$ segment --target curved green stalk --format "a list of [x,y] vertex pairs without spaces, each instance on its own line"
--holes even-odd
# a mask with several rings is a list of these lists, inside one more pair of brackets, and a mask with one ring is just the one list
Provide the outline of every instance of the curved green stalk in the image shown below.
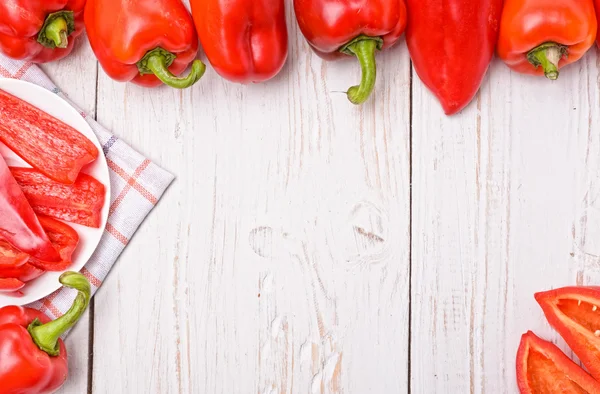
[[562,58],[568,56],[568,47],[552,42],[547,42],[535,48],[528,53],[527,56],[528,61],[536,68],[540,66],[543,68],[545,77],[551,80],[556,80],[559,76],[559,63]]
[[177,57],[172,53],[160,48],[156,48],[147,53],[137,64],[140,74],[153,74],[165,84],[174,88],[182,89],[190,87],[198,81],[204,74],[206,70],[205,64],[199,60],[195,60],[192,64],[191,70],[187,77],[178,77],[169,71],[169,67]]
[[55,320],[45,324],[36,319],[29,325],[28,330],[35,344],[43,351],[52,356],[58,356],[60,353],[59,339],[67,330],[71,329],[80,318],[88,307],[91,295],[91,287],[89,282],[82,274],[74,272],[64,272],[59,279],[60,283],[69,288],[76,289],[78,293],[71,308],[62,316]]
[[360,85],[350,87],[347,94],[349,100],[354,104],[362,104],[368,99],[374,88],[376,81],[376,63],[375,56],[376,50],[380,50],[383,45],[383,40],[378,37],[372,37],[360,36],[342,48],[340,52],[356,56],[360,62],[362,74]]

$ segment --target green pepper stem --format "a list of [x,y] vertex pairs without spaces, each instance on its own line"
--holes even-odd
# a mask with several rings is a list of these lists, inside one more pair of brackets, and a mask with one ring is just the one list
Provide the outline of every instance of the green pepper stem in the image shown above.
[[57,48],[68,48],[68,28],[66,20],[63,18],[55,18],[51,23],[46,26],[45,34],[47,38],[53,42]]
[[43,351],[52,356],[58,356],[60,352],[59,339],[66,331],[72,328],[81,317],[89,305],[91,294],[91,289],[89,281],[80,273],[70,271],[62,274],[59,279],[60,283],[69,288],[76,289],[78,293],[71,308],[62,316],[55,320],[45,324],[36,319],[29,325],[28,330],[35,344]]
[[58,48],[67,48],[69,44],[68,38],[75,30],[75,20],[73,11],[59,11],[48,15],[44,23],[37,36],[37,41],[44,46],[51,49]]
[[360,63],[362,74],[360,85],[350,87],[346,95],[351,103],[358,105],[363,103],[368,99],[374,88],[376,80],[376,67],[375,52],[378,48],[379,42],[373,39],[361,39],[345,47],[344,52],[351,53],[357,57]]
[[187,77],[178,77],[169,71],[169,67],[175,59],[175,55],[161,48],[157,48],[148,52],[137,64],[139,70],[142,75],[147,74],[153,74],[165,84],[174,88],[182,89],[190,87],[198,81],[204,74],[206,70],[205,64],[199,60],[195,60],[192,64],[191,70]]
[[540,66],[543,68],[545,77],[551,80],[556,80],[559,76],[559,63],[562,58],[568,55],[568,47],[550,41],[549,43],[545,43],[535,48],[528,53],[527,56],[528,61],[536,68]]

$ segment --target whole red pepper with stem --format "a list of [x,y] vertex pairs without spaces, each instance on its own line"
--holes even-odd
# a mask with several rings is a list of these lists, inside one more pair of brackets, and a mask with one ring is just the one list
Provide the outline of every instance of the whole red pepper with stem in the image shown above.
[[63,385],[68,375],[68,361],[67,350],[60,336],[72,327],[81,317],[89,304],[91,293],[90,285],[87,279],[79,273],[73,272],[65,272],[59,279],[64,286],[78,290],[78,294],[71,308],[62,317],[50,322],[45,314],[33,309],[14,306],[5,307],[0,309],[0,390],[4,393],[35,394],[53,393]]
[[288,53],[288,37],[285,16],[284,0],[191,0],[192,13],[203,49],[208,59],[219,75],[231,81],[240,83],[263,82],[273,78],[284,66]]
[[407,43],[416,73],[427,87],[436,95],[447,115],[455,114],[465,108],[474,97],[478,90],[491,62],[497,41],[503,0],[407,0],[408,14]]
[[561,1],[551,0],[506,0],[503,11],[498,46],[498,56],[512,69],[522,73],[534,75],[544,75],[551,80],[556,80],[559,75],[559,69],[568,64],[578,61],[593,44],[597,33],[597,20],[595,14],[593,0],[565,0]]
[[407,16],[404,0],[350,0],[342,2],[338,0],[294,0],[295,12],[300,29],[314,51],[321,57],[328,60],[337,59],[348,55],[357,57],[362,69],[362,77],[360,85],[351,87],[347,93],[348,99],[355,104],[361,104],[365,102],[373,91],[376,80],[376,63],[375,56],[376,52],[393,46],[399,39],[406,28]]
[[31,61],[37,63],[44,63],[60,59],[71,53],[75,40],[82,32],[84,28],[83,21],[83,12],[86,0],[46,0],[42,1],[20,0],[1,0],[0,5],[0,51],[11,58]]
[[[199,60],[195,60],[198,50],[198,40],[191,16],[180,0],[88,0],[85,10],[85,25],[91,46],[105,72],[116,81],[129,82],[148,87],[155,87],[163,83],[169,86],[180,89],[190,87],[202,77],[207,67]],[[187,77],[178,77],[191,64],[191,71]]]

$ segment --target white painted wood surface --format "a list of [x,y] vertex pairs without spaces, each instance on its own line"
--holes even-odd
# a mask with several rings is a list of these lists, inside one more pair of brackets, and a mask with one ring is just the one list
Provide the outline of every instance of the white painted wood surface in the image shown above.
[[70,59],[43,67],[60,87],[108,128],[178,177],[126,250],[94,300],[89,322],[85,319],[68,338],[72,363],[71,378],[61,393],[408,393],[515,393],[514,360],[521,333],[531,329],[569,350],[545,322],[532,293],[571,284],[597,284],[600,279],[600,68],[595,48],[579,63],[564,70],[558,83],[516,75],[496,60],[475,102],[460,115],[448,118],[413,73],[404,43],[380,56],[376,93],[366,105],[353,108],[340,93],[360,77],[355,62],[324,63],[309,51],[295,24],[289,7],[290,58],[282,74],[268,84],[242,87],[219,79],[211,69],[196,87],[183,93],[165,88],[148,90],[111,81],[98,67],[87,44],[82,43]]

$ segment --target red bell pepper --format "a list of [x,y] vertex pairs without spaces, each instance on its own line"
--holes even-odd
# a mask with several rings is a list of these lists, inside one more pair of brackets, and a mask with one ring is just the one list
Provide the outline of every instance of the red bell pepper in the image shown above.
[[566,394],[600,393],[600,384],[566,356],[557,346],[538,337],[533,332],[529,331],[522,336],[517,356],[516,363],[517,382],[521,394],[561,393]]
[[[198,50],[198,39],[191,16],[180,0],[88,0],[85,10],[85,25],[91,46],[105,72],[113,79],[124,82],[132,82],[141,86],[154,87],[162,83],[175,88],[186,88],[191,86],[203,76],[206,66],[199,60],[195,60]],[[191,73],[183,78],[176,77],[184,71],[192,63]]]
[[42,260],[50,262],[57,262],[61,260],[59,253],[55,250],[43,229],[34,212],[11,173],[4,159],[0,155],[0,238],[6,241],[19,250],[30,255]]
[[16,268],[21,266],[25,264],[29,259],[29,254],[22,252],[15,248],[9,243],[1,238],[0,240],[0,269],[7,268]]
[[64,286],[78,290],[78,294],[71,308],[61,317],[53,321],[49,320],[45,314],[33,309],[14,306],[5,307],[0,309],[0,389],[4,393],[35,394],[53,393],[63,385],[68,375],[68,357],[65,345],[60,336],[73,326],[81,317],[89,304],[91,288],[89,283],[83,275],[73,272],[65,272],[59,279]]
[[86,0],[46,0],[42,1],[22,0],[1,0],[0,5],[0,51],[11,58],[31,61],[37,63],[44,63],[60,59],[70,54],[73,49],[75,38],[81,34],[84,28],[83,19],[83,12]]
[[600,287],[565,287],[549,291],[536,293],[535,298],[541,307],[549,323],[559,333],[595,379],[600,379]]
[[105,202],[105,186],[90,175],[81,173],[73,185],[66,185],[53,181],[34,169],[11,167],[11,171],[33,209],[36,213],[53,217],[65,221],[84,225],[90,227],[99,228],[101,224],[101,212]]
[[475,95],[479,88],[492,59],[497,41],[503,0],[407,0],[408,12],[407,44],[416,72],[425,85],[436,95],[447,115],[455,114],[465,108]]
[[77,177],[82,167],[97,159],[99,152],[95,145],[81,133],[57,119],[26,102],[0,89],[0,140],[25,161],[55,181],[71,185]]
[[521,73],[533,75],[544,75],[551,80],[556,80],[559,75],[559,69],[569,64],[577,61],[593,46],[597,32],[597,21],[592,0],[527,0],[505,0],[498,44],[498,56],[512,69]]
[[30,264],[37,268],[47,271],[62,271],[68,268],[72,263],[72,255],[76,248],[79,242],[79,236],[77,232],[68,225],[52,218],[39,215],[38,217],[41,224],[55,248],[60,254],[62,260],[60,263],[50,262],[45,262],[31,257],[28,262]]
[[288,36],[285,15],[284,0],[191,0],[192,13],[201,43],[209,61],[219,75],[229,80],[240,83],[263,82],[273,78],[282,68],[287,58],[288,52]]
[[31,281],[43,275],[46,271],[39,269],[28,263],[22,265],[17,267],[9,268],[0,267],[0,278],[14,278],[26,283]]
[[325,59],[337,59],[345,55],[356,56],[361,65],[362,73],[362,79],[360,85],[351,87],[347,93],[348,99],[355,104],[360,104],[366,101],[374,88],[376,79],[376,69],[375,52],[388,48],[397,42],[405,30],[407,22],[407,12],[404,0],[338,1],[340,0],[294,0],[295,11],[300,29],[310,45],[319,56]]
[[13,278],[0,278],[0,292],[14,292],[19,290],[25,286],[25,283],[17,279]]

